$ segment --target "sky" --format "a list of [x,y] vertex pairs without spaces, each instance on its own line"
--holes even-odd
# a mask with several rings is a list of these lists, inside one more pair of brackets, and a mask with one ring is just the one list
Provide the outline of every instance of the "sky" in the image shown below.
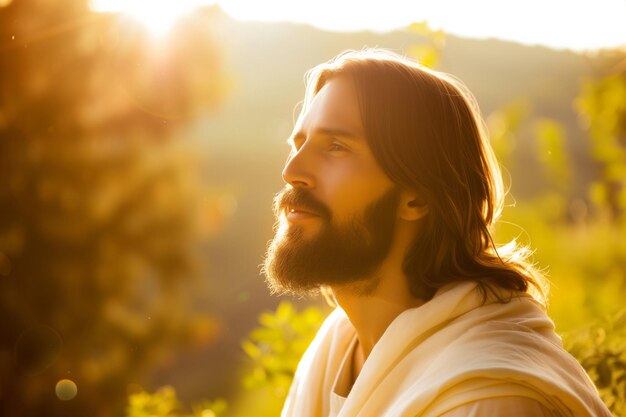
[[471,38],[495,38],[533,45],[541,45],[559,49],[565,48],[578,51],[602,48],[626,48],[626,0],[528,0],[520,1],[492,0],[386,0],[382,1],[352,0],[163,0],[92,0],[92,6],[97,10],[121,11],[132,10],[132,14],[149,24],[155,32],[165,32],[170,20],[190,10],[198,4],[219,4],[223,10],[237,20],[253,21],[305,23],[324,30],[341,31],[368,30],[382,32],[404,27],[411,23],[427,21],[431,28],[443,30],[451,34]]

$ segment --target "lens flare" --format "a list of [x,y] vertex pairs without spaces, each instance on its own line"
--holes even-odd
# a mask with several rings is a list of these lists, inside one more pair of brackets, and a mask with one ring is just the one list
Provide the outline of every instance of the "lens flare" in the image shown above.
[[58,381],[55,388],[56,395],[60,400],[64,401],[68,401],[73,399],[77,394],[77,386],[72,380],[68,379],[63,379]]

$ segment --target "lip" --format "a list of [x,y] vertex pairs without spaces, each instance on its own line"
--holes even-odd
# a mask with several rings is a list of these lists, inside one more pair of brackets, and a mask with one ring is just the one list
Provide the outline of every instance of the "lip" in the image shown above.
[[288,221],[292,222],[296,221],[300,221],[315,218],[320,216],[312,212],[296,207],[289,207],[285,209],[285,214]]

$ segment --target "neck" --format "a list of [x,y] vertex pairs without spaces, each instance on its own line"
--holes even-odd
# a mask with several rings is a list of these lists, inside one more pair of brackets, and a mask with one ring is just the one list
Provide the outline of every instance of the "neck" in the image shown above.
[[[411,295],[407,277],[402,270],[402,265],[408,242],[412,235],[404,239],[398,239],[392,247],[389,255],[383,263],[375,276],[361,283],[332,287],[333,294],[339,305],[346,313],[357,333],[358,343],[355,359],[358,372],[380,338],[391,323],[399,314],[408,309],[421,306],[425,301],[416,298]],[[375,288],[371,288],[371,282],[376,282]],[[365,295],[361,288],[367,288]]]
[[411,297],[407,285],[402,283],[407,281],[403,275],[397,275],[398,279],[381,279],[380,284],[372,294],[364,295],[355,295],[354,290],[347,287],[333,288],[333,293],[340,307],[345,311],[357,334],[360,353],[363,357],[363,361],[367,358],[376,344],[392,321],[401,313],[408,309],[418,307],[424,303],[422,300]]

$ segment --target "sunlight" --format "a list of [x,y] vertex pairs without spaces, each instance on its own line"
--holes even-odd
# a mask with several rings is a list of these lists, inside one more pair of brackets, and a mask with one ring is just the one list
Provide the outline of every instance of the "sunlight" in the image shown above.
[[143,24],[150,33],[158,37],[166,35],[180,18],[190,10],[179,6],[174,3],[167,2],[136,1],[126,3],[126,8],[125,12],[134,19]]
[[535,44],[558,48],[581,50],[605,47],[625,47],[626,35],[623,22],[626,11],[626,3],[619,0],[598,0],[594,2],[555,0],[548,2],[540,0],[513,3],[494,0],[477,0],[470,2],[459,2],[455,0],[441,0],[434,2],[408,2],[404,0],[389,0],[374,2],[323,0],[267,0],[262,2],[249,0],[218,0],[219,5],[234,19],[273,22],[280,21],[309,24],[324,30],[337,31],[355,31],[370,30],[383,32],[406,27],[409,23],[427,21],[431,29],[441,29],[448,33],[470,38],[484,39],[492,37],[531,45]]
[[482,39],[491,37],[533,45],[580,50],[608,47],[626,47],[622,18],[626,12],[626,4],[620,0],[598,0],[594,3],[557,0],[550,2],[535,0],[512,4],[491,0],[478,0],[471,2],[457,2],[453,0],[442,0],[435,2],[407,2],[403,0],[364,3],[356,0],[347,0],[340,2],[333,0],[268,0],[264,1],[244,0],[91,0],[91,9],[95,11],[122,13],[141,23],[154,37],[163,37],[183,17],[198,7],[217,4],[228,14],[238,20],[275,22],[279,21],[308,24],[324,30],[339,31],[356,31],[369,30],[384,32],[407,27],[410,23],[427,21],[432,29],[442,29],[448,33],[464,37]]
[[207,1],[190,0],[184,1],[167,1],[135,0],[131,1],[117,0],[92,0],[91,5],[92,10],[100,12],[108,12],[121,13],[142,24],[149,33],[153,36],[159,38],[167,35],[180,19],[191,13],[194,9],[201,5],[206,5]]

